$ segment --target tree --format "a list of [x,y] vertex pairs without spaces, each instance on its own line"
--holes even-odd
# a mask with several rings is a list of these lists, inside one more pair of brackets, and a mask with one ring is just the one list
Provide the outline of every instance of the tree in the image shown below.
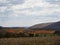
[[0,26],[0,30],[2,30],[2,26]]
[[4,37],[2,36],[4,35],[0,33],[0,38]]
[[5,37],[9,38],[10,37],[14,37],[14,34],[9,32],[8,31],[5,35]]

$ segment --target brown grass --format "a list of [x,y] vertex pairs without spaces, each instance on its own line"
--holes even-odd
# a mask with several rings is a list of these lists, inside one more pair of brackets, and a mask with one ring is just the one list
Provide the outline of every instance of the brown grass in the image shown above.
[[60,45],[60,37],[58,36],[56,37],[26,37],[14,38],[0,38],[0,45]]

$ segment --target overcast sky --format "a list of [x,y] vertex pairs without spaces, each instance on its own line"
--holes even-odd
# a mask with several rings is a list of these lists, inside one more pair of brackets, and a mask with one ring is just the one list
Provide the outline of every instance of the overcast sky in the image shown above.
[[60,21],[60,0],[0,0],[0,26],[8,26],[6,27],[10,26],[8,27],[15,26],[21,26],[19,27],[24,26],[30,26],[35,24],[42,23],[53,22]]

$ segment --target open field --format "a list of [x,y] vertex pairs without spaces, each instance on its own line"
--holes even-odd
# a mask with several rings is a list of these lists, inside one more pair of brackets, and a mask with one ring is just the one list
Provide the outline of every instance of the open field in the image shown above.
[[60,36],[55,36],[57,37],[25,37],[13,38],[0,38],[0,45],[60,45]]

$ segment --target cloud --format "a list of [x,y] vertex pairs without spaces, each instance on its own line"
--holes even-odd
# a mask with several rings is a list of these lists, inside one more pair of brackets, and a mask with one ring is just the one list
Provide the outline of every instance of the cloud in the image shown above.
[[[10,4],[12,4],[13,6],[6,6],[7,7],[7,10],[13,10],[11,12],[14,11],[14,14],[18,15],[18,14],[24,14],[24,15],[34,15],[35,16],[35,15],[38,15],[39,16],[39,15],[44,15],[45,16],[45,15],[49,15],[55,12],[59,12],[60,8],[59,8],[60,6],[54,4],[51,4],[43,0],[34,0],[32,1],[32,0],[25,0],[25,3],[24,4],[18,4],[19,1],[16,0],[8,0],[8,1],[6,0],[6,1],[4,1],[6,3],[6,1],[11,3]],[[14,4],[16,3],[17,5],[13,5]],[[22,1],[22,0],[19,0]],[[12,3],[13,2],[13,4]],[[16,1],[16,2],[15,1]],[[15,3],[14,2],[15,2]],[[3,9],[3,8],[2,8]],[[58,8],[58,9],[57,9]],[[9,12],[10,12],[10,11]]]
[[[20,5],[16,5],[11,7],[12,11],[13,9],[16,14],[22,14],[20,13],[28,15],[35,15],[33,16],[38,15],[49,15],[55,12],[59,12],[60,8],[60,6],[59,5],[51,4],[45,1],[41,0],[35,0],[31,1],[33,0],[29,0],[24,3],[25,4]],[[57,8],[58,8],[58,9],[57,10]]]
[[60,5],[60,0],[44,0],[50,3],[51,4],[56,4]]
[[0,0],[0,6],[4,6],[13,5],[22,4],[26,1],[24,0]]
[[[55,4],[54,1],[51,0],[3,0],[4,1],[0,0],[0,21],[1,22],[0,25],[2,25],[2,26],[30,26],[38,23],[50,22],[50,21],[53,22],[53,21],[57,21],[60,20],[60,7],[59,4]],[[51,3],[51,2],[53,2]],[[52,20],[52,19],[54,19]],[[56,2],[56,1],[55,1]],[[53,4],[52,3],[53,3]]]
[[3,11],[7,8],[5,7],[0,7],[0,12],[5,12]]

